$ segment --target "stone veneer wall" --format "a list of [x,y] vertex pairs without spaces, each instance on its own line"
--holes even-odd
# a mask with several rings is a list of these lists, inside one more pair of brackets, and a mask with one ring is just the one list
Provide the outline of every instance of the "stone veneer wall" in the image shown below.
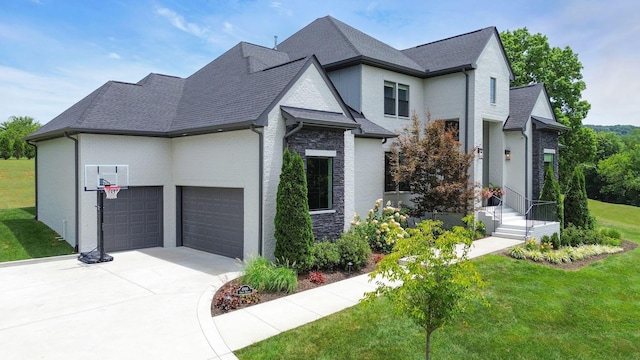
[[554,158],[554,173],[557,181],[558,177],[558,158],[559,154],[558,149],[558,132],[537,130],[534,126],[532,149],[532,192],[533,200],[538,200],[544,183],[544,149],[554,149],[556,152]]
[[[287,144],[290,150],[298,152],[306,163],[305,150],[336,150],[336,156],[333,160],[333,193],[332,201],[334,213],[311,214],[315,239],[318,241],[326,237],[331,240],[338,239],[344,228],[344,196],[345,192],[344,147],[344,131],[305,127],[287,139]],[[293,129],[293,127],[288,127],[287,132]]]

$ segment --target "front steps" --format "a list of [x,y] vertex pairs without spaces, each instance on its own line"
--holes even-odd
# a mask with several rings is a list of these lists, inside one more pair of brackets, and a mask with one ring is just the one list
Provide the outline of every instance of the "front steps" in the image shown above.
[[506,206],[503,206],[502,213],[502,222],[495,230],[492,234],[492,236],[503,238],[519,240],[526,240],[527,224],[525,217],[514,210]]

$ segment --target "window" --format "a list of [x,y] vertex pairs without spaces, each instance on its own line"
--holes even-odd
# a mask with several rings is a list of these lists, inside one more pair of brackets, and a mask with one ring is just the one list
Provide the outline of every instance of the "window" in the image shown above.
[[384,81],[384,115],[396,115],[403,117],[409,117],[409,86],[392,82]]
[[445,120],[445,128],[447,131],[451,129],[455,130],[455,138],[458,142],[459,140],[459,120],[457,119],[451,119],[449,120]]
[[544,153],[544,168],[545,172],[547,171],[547,167],[551,167],[553,171],[554,167],[555,154],[551,153]]
[[409,86],[400,84],[398,84],[398,115],[404,117],[409,117]]
[[308,202],[310,211],[332,209],[332,158],[318,157],[307,157],[306,161],[307,165]]
[[391,153],[385,153],[385,192],[392,192],[397,190],[400,191],[410,191],[409,183],[403,182],[398,184],[394,181],[392,173],[392,158]]
[[395,83],[385,82],[384,85],[384,114],[389,115],[396,115],[396,107],[395,109],[396,101],[395,96],[396,92]]
[[495,104],[496,102],[496,78],[491,77],[490,80],[490,102],[491,104]]

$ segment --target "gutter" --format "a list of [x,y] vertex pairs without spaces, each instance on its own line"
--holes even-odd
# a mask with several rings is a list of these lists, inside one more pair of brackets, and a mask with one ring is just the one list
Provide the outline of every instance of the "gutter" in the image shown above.
[[282,149],[284,153],[284,151],[286,147],[286,140],[293,135],[298,132],[303,128],[304,124],[301,120],[299,123],[298,121],[298,126],[293,129],[284,135],[283,140],[283,145]]
[[35,196],[35,214],[34,219],[38,221],[38,186],[37,182],[38,176],[38,149],[36,145],[29,140],[26,140],[26,143],[34,147],[35,155],[34,168],[35,182],[34,180]]
[[258,245],[258,252],[261,257],[263,254],[263,190],[264,186],[263,181],[264,155],[263,157],[264,149],[263,132],[257,131],[253,122],[250,126],[250,130],[258,134],[259,140],[259,203],[259,219],[258,226],[259,224]]
[[75,247],[74,247],[76,254],[79,250],[79,164],[78,139],[69,136],[68,132],[64,132],[64,136],[70,140],[74,141],[75,151]]
[[465,144],[465,153],[468,153],[469,149],[468,143],[469,133],[469,79],[469,75],[466,70],[467,69],[463,68],[462,71],[465,77]]

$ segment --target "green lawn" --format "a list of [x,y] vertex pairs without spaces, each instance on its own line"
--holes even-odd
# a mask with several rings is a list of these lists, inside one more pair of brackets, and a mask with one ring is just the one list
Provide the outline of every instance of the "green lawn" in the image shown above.
[[[565,271],[491,254],[474,260],[488,285],[484,293],[491,304],[489,308],[480,307],[465,314],[433,334],[432,355],[433,359],[640,359],[640,270],[640,248],[633,251],[613,256],[577,271]],[[372,309],[360,305],[253,345],[236,352],[236,356],[242,360],[251,359],[424,359],[425,336],[421,330],[408,320],[389,313],[386,300],[380,299]],[[589,201],[599,225],[618,229],[626,239],[640,243],[640,208]]]
[[52,256],[70,254],[74,252],[73,247],[63,240],[57,240],[58,234],[42,223],[38,221],[34,220],[34,208],[19,208],[15,209],[0,209],[0,262]]
[[13,159],[5,160],[0,158],[0,209],[11,209],[34,206],[35,202],[34,171],[35,160],[20,159],[20,160]]
[[33,207],[35,202],[34,175],[34,160],[20,160],[11,159],[7,160],[0,160],[0,262],[69,254],[74,252],[72,247],[65,241],[57,241],[58,234],[45,225],[38,221],[34,220],[35,211]]

